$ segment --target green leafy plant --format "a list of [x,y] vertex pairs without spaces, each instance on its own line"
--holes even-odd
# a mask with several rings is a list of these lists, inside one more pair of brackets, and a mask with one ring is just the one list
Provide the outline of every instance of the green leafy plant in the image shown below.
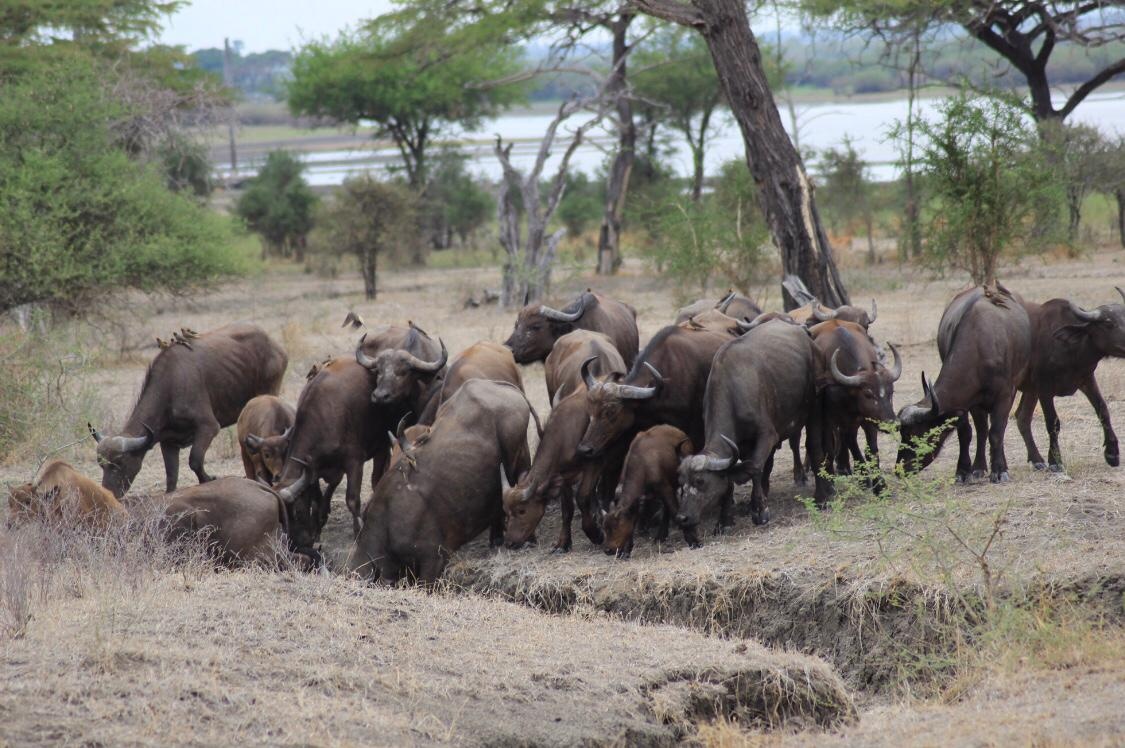
[[264,165],[237,202],[236,213],[246,224],[248,228],[261,236],[263,244],[263,259],[269,254],[294,258],[299,262],[303,261],[307,237],[312,228],[317,199],[302,176],[304,166],[296,156],[283,150],[269,152]]

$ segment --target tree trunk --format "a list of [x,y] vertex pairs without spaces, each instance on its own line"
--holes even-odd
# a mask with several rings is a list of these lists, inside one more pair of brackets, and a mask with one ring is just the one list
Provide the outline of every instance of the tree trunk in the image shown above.
[[1125,248],[1125,188],[1119,188],[1114,191],[1118,209],[1118,218],[1119,240],[1123,248]]
[[362,272],[364,283],[365,298],[369,301],[376,299],[377,253],[374,249],[366,249],[362,256]]
[[693,172],[691,190],[691,198],[693,202],[698,203],[701,199],[704,174],[704,150],[702,146],[692,146]]
[[1081,218],[1081,207],[1083,196],[1079,190],[1072,187],[1067,189],[1068,221],[1068,240],[1073,242],[1077,239],[1079,231]]
[[599,232],[597,273],[601,275],[613,275],[621,264],[620,251],[620,232],[625,199],[634,162],[637,136],[630,99],[625,94],[627,86],[625,58],[629,50],[627,43],[627,30],[634,16],[625,12],[613,24],[613,67],[606,88],[606,95],[616,99],[616,112],[618,132],[618,146],[608,178],[602,225]]
[[908,108],[906,124],[907,140],[905,174],[906,203],[905,207],[906,227],[906,241],[903,254],[915,259],[920,257],[922,251],[919,200],[914,171],[914,136],[916,125],[916,98],[921,51],[920,32],[916,30],[913,35],[913,43],[911,60],[908,70]]
[[[759,191],[762,207],[782,260],[782,273],[797,275],[821,302],[832,307],[849,303],[849,298],[838,273],[801,158],[785,130],[762,66],[761,52],[750,26],[743,0],[693,0],[691,6],[660,0],[634,0],[638,7],[660,17],[697,28],[707,43],[728,103],[742,131],[749,167]],[[796,307],[795,301],[784,292],[786,310]]]

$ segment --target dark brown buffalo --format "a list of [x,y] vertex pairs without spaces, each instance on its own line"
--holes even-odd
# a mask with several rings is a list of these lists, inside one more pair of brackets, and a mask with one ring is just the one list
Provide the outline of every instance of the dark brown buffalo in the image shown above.
[[[1102,359],[1108,357],[1125,357],[1125,304],[1106,304],[1091,310],[1084,309],[1067,300],[1053,299],[1041,305],[1025,302],[1032,328],[1032,352],[1028,375],[1021,386],[1022,394],[1016,416],[1017,424],[1026,446],[1029,460],[1036,469],[1064,470],[1058,439],[1061,423],[1054,406],[1054,397],[1070,396],[1080,389],[1093,407],[1103,429],[1104,458],[1110,466],[1117,467],[1120,461],[1118,441],[1110,420],[1109,409],[1095,378],[1095,370]],[[1031,422],[1037,402],[1042,404],[1050,442],[1047,462],[1043,460],[1032,435]],[[1125,302],[1125,289],[1117,287],[1117,291]]]
[[257,480],[271,487],[281,473],[288,450],[289,437],[295,420],[295,409],[274,395],[261,395],[250,400],[243,409],[237,421],[237,435],[246,477]]
[[[383,474],[389,456],[390,444],[386,433],[418,402],[408,402],[390,406],[378,406],[371,402],[371,393],[375,386],[375,376],[352,357],[335,358],[325,364],[305,386],[300,396],[286,462],[275,485],[285,502],[293,503],[308,490],[319,493],[319,480],[328,485],[318,499],[317,522],[321,528],[327,520],[331,497],[339,483],[347,477],[346,504],[353,517],[353,531],[358,534],[364,463],[373,460],[372,484]],[[437,344],[416,326],[390,326],[363,337],[357,355],[374,357],[384,350],[405,349],[418,356],[429,355]]]
[[559,338],[545,362],[545,377],[549,401],[554,406],[573,393],[585,389],[582,373],[583,363],[590,359],[589,370],[593,376],[600,378],[614,372],[624,374],[627,368],[621,356],[605,334],[583,330],[576,330]]
[[34,484],[29,483],[13,487],[9,496],[9,510],[7,522],[11,525],[34,518],[50,518],[56,521],[74,519],[79,522],[98,527],[103,527],[114,518],[124,515],[124,507],[110,491],[80,473],[67,463],[57,460],[48,464],[42,471]]
[[[694,452],[694,446],[683,431],[672,426],[660,425],[639,433],[632,441],[625,460],[621,482],[615,502],[603,515],[604,549],[606,554],[625,559],[630,557],[633,548],[636,523],[643,504],[656,502],[661,509],[661,521],[656,537],[656,542],[662,542],[668,538],[670,520],[680,512],[677,494],[677,478],[680,461]],[[701,545],[693,526],[684,530],[685,541],[693,548]]]
[[117,435],[104,437],[91,427],[91,432],[98,444],[96,457],[103,470],[102,484],[119,498],[126,492],[139,471],[145,455],[155,444],[160,444],[165,467],[167,491],[175,490],[178,480],[180,449],[190,446],[189,465],[201,483],[212,479],[204,470],[204,457],[212,441],[222,428],[234,424],[246,403],[256,395],[277,393],[288,362],[287,353],[260,328],[250,323],[235,323],[179,342],[160,351],[148,368],[139,398],[124,426]]
[[879,352],[861,325],[836,319],[814,325],[810,331],[824,366],[820,384],[824,400],[826,425],[833,438],[833,444],[825,445],[830,455],[836,456],[836,474],[851,474],[850,456],[858,462],[866,462],[858,444],[858,429],[863,428],[874,463],[878,464],[878,423],[895,421],[893,405],[894,384],[902,375],[902,361],[897,349],[890,345],[895,360],[892,368],[885,367]]
[[637,356],[639,336],[635,310],[630,305],[588,290],[563,309],[558,310],[542,305],[528,305],[519,312],[513,332],[504,344],[512,350],[517,363],[526,364],[545,360],[560,337],[576,329],[584,329],[605,334],[613,343],[628,367]]
[[[1031,326],[1022,299],[999,285],[970,288],[957,295],[943,313],[937,339],[942,368],[936,381],[931,386],[923,372],[924,399],[902,409],[899,414],[902,442],[897,460],[910,472],[923,469],[935,459],[951,429],[943,428],[938,442],[920,456],[915,452],[915,441],[931,430],[955,421],[960,448],[955,478],[960,482],[982,477],[989,471],[985,451],[985,434],[991,447],[991,482],[1005,482],[1010,479],[1004,449],[1003,438],[1017,388],[1026,375],[1031,355]],[[969,449],[972,438],[970,415],[976,428],[978,441],[975,460],[970,464]]]
[[584,392],[579,391],[562,400],[552,411],[529,471],[520,474],[515,486],[506,486],[503,496],[503,507],[506,517],[504,541],[509,548],[518,549],[533,540],[548,503],[557,499],[560,503],[562,520],[559,537],[552,550],[567,553],[572,547],[571,527],[576,500],[582,515],[582,529],[594,545],[601,544],[602,537],[591,502],[602,470],[602,461],[582,459],[577,454],[577,446],[585,430],[588,420]]
[[710,299],[700,299],[680,309],[675,320],[675,324],[680,324],[707,311],[716,310],[735,319],[752,319],[763,312],[751,298],[732,290],[722,298],[717,301]]
[[425,425],[432,424],[441,405],[455,394],[461,386],[468,381],[478,379],[510,383],[523,391],[522,377],[510,350],[502,345],[489,341],[481,341],[469,347],[455,356],[437,390],[432,396],[418,419],[418,423]]
[[[818,302],[813,302],[810,306],[809,315],[804,322],[811,327],[816,324],[832,320],[848,321],[860,325],[866,331],[877,318],[877,304],[873,298],[870,312],[857,306],[843,305],[834,309],[826,308]],[[794,310],[790,315],[798,319],[798,310]]]
[[407,455],[379,481],[364,509],[364,522],[348,560],[348,569],[369,579],[392,585],[406,574],[428,584],[439,577],[451,553],[489,528],[492,544],[500,543],[503,530],[502,471],[509,477],[520,474],[531,465],[526,432],[531,411],[524,394],[514,386],[482,380],[470,380],[442,405],[426,440],[410,447]]
[[816,478],[815,498],[822,506],[831,495],[831,488],[820,467],[824,464],[821,398],[817,391],[818,353],[806,329],[775,319],[724,345],[715,355],[703,406],[707,433],[701,453],[684,458],[679,467],[679,513],[676,518],[682,528],[696,527],[706,507],[719,503],[719,528],[731,525],[733,484],[752,480],[751,515],[755,525],[769,522],[768,499],[774,452],[778,445],[804,429],[807,434],[807,447]]
[[[420,414],[445,373],[448,354],[445,345],[440,339],[436,342],[411,321],[406,329],[394,326],[383,328],[372,335],[369,343],[367,334],[362,337],[356,351],[356,361],[374,374],[374,387],[370,395],[373,404],[390,408],[402,408]],[[371,354],[372,349],[379,351]]]
[[165,513],[170,522],[168,534],[172,540],[204,535],[210,552],[219,560],[230,565],[250,563],[277,563],[283,535],[289,530],[289,523],[285,505],[273,490],[256,481],[238,477],[226,477],[205,484],[182,489],[171,494]]
[[694,443],[701,443],[703,434],[703,398],[714,355],[721,346],[734,338],[735,334],[685,325],[666,326],[651,339],[625,376],[613,374],[604,382],[588,382],[586,398],[590,422],[577,451],[584,457],[596,457],[622,438],[627,446],[633,433],[660,424],[672,425],[685,431]]

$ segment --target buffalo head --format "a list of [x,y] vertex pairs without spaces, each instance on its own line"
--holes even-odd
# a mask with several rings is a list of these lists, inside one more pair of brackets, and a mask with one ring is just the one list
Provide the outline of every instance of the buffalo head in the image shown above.
[[[1075,319],[1074,323],[1064,326],[1054,334],[1065,340],[1072,341],[1083,338],[1088,339],[1102,356],[1125,357],[1125,304],[1108,304],[1100,306],[1093,310],[1085,310],[1072,302],[1068,302],[1070,312]],[[1125,289],[1115,288],[1125,302]]]
[[809,321],[809,325],[836,319],[843,321],[852,322],[861,326],[867,330],[877,317],[877,304],[873,298],[870,312],[860,307],[849,305],[843,305],[835,309],[827,309],[818,302],[814,301],[812,305],[812,313]]
[[89,430],[97,445],[97,460],[103,471],[102,486],[109,490],[118,498],[126,493],[140,470],[145,454],[156,444],[156,435],[153,429],[146,424],[142,424],[144,434],[136,436],[118,435],[106,437],[100,434],[93,426],[88,424]]
[[364,339],[361,339],[355,354],[357,363],[366,368],[375,375],[376,385],[371,394],[371,402],[377,405],[390,405],[405,401],[413,396],[415,387],[419,380],[432,378],[443,370],[448,360],[448,353],[443,341],[439,341],[441,345],[441,353],[435,361],[422,360],[408,351],[400,349],[383,350],[373,357],[366,355],[363,349]]
[[851,374],[844,373],[840,367],[840,349],[834,350],[829,367],[834,383],[843,389],[843,397],[833,397],[832,406],[841,408],[849,414],[865,420],[876,421],[893,421],[895,417],[893,406],[893,396],[894,384],[900,377],[902,372],[902,361],[897,349],[892,343],[890,347],[894,356],[894,367],[889,369],[877,362],[872,369],[863,369]]
[[252,456],[256,457],[259,467],[256,479],[265,485],[271,486],[276,478],[280,476],[288,450],[292,427],[288,427],[282,434],[266,437],[260,437],[254,434],[247,434],[245,442],[246,451]]
[[720,435],[726,451],[720,455],[704,453],[685,457],[681,460],[678,472],[679,485],[678,489],[679,511],[674,519],[683,528],[693,528],[698,525],[705,509],[719,502],[732,488],[733,482],[744,482],[750,477],[746,464],[741,461],[737,445],[725,435]]
[[574,330],[574,324],[585,312],[588,297],[584,293],[578,300],[576,309],[570,312],[557,310],[544,305],[527,305],[519,312],[512,335],[503,343],[512,351],[515,361],[520,364],[527,364],[543,360],[549,355],[557,339]]
[[900,446],[897,461],[909,474],[923,469],[933,462],[939,451],[940,444],[928,445],[921,449],[918,442],[929,432],[943,425],[950,415],[942,412],[942,407],[932,385],[923,372],[922,381],[924,396],[922,400],[901,410],[897,418],[900,428]]
[[551,486],[531,482],[529,474],[525,472],[519,478],[516,485],[511,485],[501,469],[503,509],[505,513],[504,545],[511,549],[518,549],[536,542],[535,531],[544,515],[547,501],[547,491]]
[[632,427],[635,421],[635,410],[639,402],[656,397],[663,387],[664,379],[660,372],[646,361],[643,365],[650,371],[652,385],[640,386],[621,383],[622,375],[615,372],[608,381],[598,381],[589,373],[590,358],[582,364],[582,374],[587,387],[586,399],[589,422],[584,435],[577,448],[578,455],[586,458],[597,457],[614,441]]
[[604,534],[603,547],[606,554],[622,559],[626,559],[630,557],[633,546],[635,527],[639,510],[639,496],[637,501],[631,502],[623,500],[619,486],[614,502],[607,510],[602,510],[602,529]]

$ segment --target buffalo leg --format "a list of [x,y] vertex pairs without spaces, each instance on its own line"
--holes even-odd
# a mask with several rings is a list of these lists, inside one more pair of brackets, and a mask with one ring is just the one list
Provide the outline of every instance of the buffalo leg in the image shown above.
[[796,485],[801,487],[805,486],[807,482],[805,468],[802,462],[800,444],[800,432],[788,439],[793,458],[793,478]]
[[955,475],[956,483],[967,483],[970,479],[972,468],[969,452],[972,439],[972,429],[970,425],[968,415],[961,415],[957,421],[956,428],[959,445],[959,455]]
[[1004,446],[1004,437],[1011,410],[1014,393],[995,405],[988,419],[989,423],[989,432],[988,436],[990,445],[991,473],[990,478],[993,483],[1001,483],[1010,481]]
[[[734,491],[734,485],[731,481],[720,500],[718,522],[716,529],[715,534],[722,534],[735,525],[733,510],[734,501],[733,497]],[[768,521],[768,510],[766,513],[766,521]]]
[[565,486],[561,489],[560,496],[561,524],[558,540],[552,550],[553,553],[565,553],[570,551],[572,547],[572,535],[571,526],[575,507],[571,486]]
[[1080,389],[1087,398],[1098,417],[1103,429],[1104,441],[1104,456],[1107,464],[1113,467],[1119,466],[1119,449],[1118,440],[1112,426],[1108,406],[1098,387],[1096,380],[1092,375],[1080,385]]
[[813,413],[806,426],[807,438],[806,442],[809,455],[809,461],[814,472],[815,480],[814,497],[818,506],[822,508],[827,506],[828,502],[834,494],[834,488],[826,473],[830,472],[832,467],[829,463],[828,456],[825,450],[826,441],[831,442],[829,430],[826,426],[822,411],[823,403],[818,403],[815,407]]
[[189,467],[196,475],[200,483],[212,481],[213,477],[206,473],[204,467],[204,457],[213,439],[220,432],[220,427],[217,421],[213,421],[198,425],[189,455]]
[[[772,456],[775,440],[766,435],[760,434],[748,459],[749,464],[758,468],[752,471],[752,482],[750,507],[752,520],[755,525],[763,525],[769,522],[769,512],[766,502],[768,498],[769,484],[769,476],[767,472],[767,467],[772,467]],[[813,433],[810,428],[807,442],[812,457],[818,456],[813,450]],[[729,495],[733,496],[733,483],[730,487]],[[809,464],[815,471],[818,466],[814,463]],[[720,513],[720,525],[724,524]]]
[[1018,429],[1023,440],[1027,451],[1027,458],[1035,470],[1044,470],[1047,466],[1046,462],[1039,451],[1032,430],[1032,421],[1037,401],[1037,393],[1032,390],[1023,391],[1016,413],[1016,420]]
[[972,477],[974,481],[983,479],[988,473],[988,462],[986,452],[986,441],[990,442],[989,435],[989,425],[988,412],[982,408],[975,408],[971,412],[977,444],[972,469]]
[[170,443],[162,442],[160,446],[166,474],[166,491],[169,492],[176,490],[178,479],[180,463],[179,460],[180,448]]
[[678,513],[678,503],[675,489],[667,485],[663,485],[657,489],[657,494],[655,498],[659,498],[659,502],[662,508],[662,514],[655,538],[656,543],[661,543],[667,540],[669,533],[671,517]]
[[358,537],[361,527],[360,517],[361,507],[360,497],[362,490],[364,464],[362,460],[353,460],[348,463],[346,470],[346,485],[345,500],[353,521],[353,534]]
[[1054,397],[1049,395],[1042,395],[1040,401],[1049,438],[1048,459],[1048,467],[1051,472],[1063,472],[1064,469],[1059,442],[1059,436],[1061,429],[1061,423],[1054,405]]
[[[881,473],[878,444],[878,436],[879,430],[877,426],[869,422],[864,422],[861,427],[864,433],[867,447],[865,452],[860,453],[865,464],[868,488],[875,494],[883,494],[886,489],[886,483]],[[853,452],[859,452],[858,439],[858,431],[852,433],[851,441]]]

